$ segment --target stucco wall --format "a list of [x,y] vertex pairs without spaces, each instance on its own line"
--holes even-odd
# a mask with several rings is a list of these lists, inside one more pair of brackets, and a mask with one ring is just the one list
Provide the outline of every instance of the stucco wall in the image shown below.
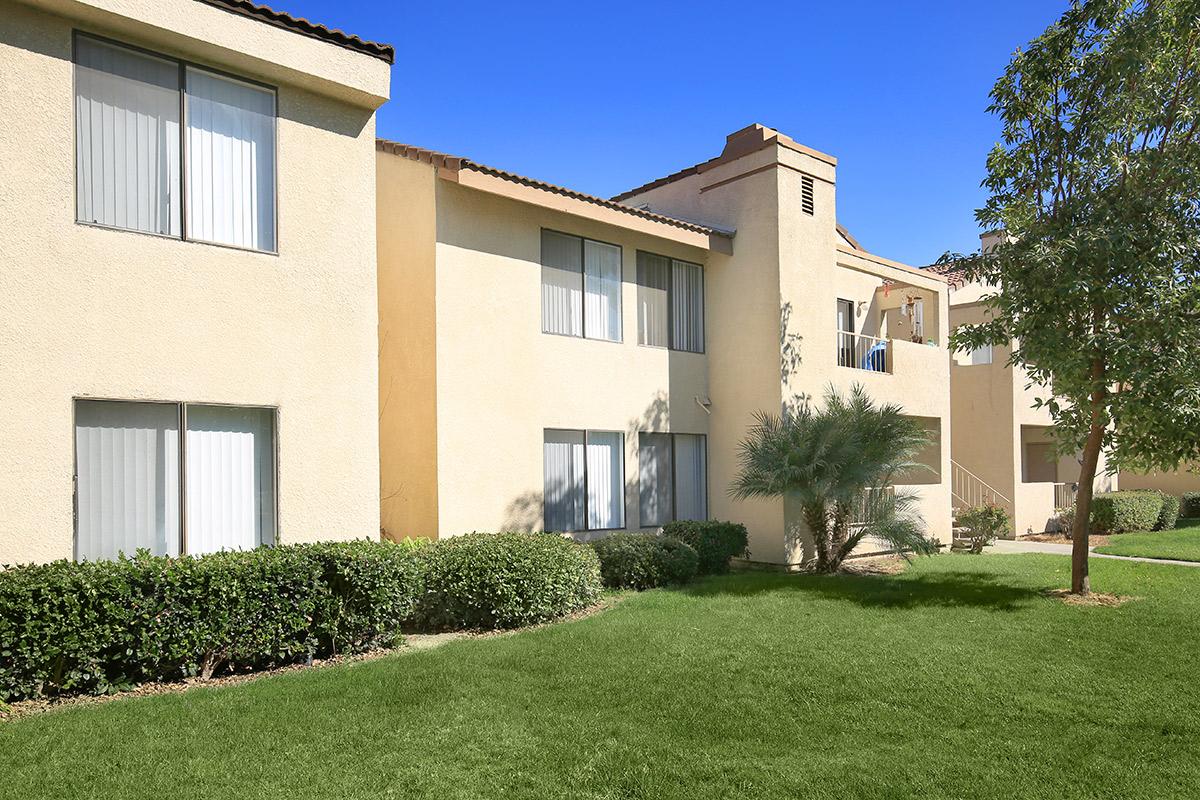
[[[3,253],[0,282],[0,504],[6,517],[0,532],[0,563],[72,556],[73,397],[93,397],[278,406],[278,493],[280,542],[377,535],[379,521],[373,111],[281,83],[278,96],[278,256],[75,224],[71,22],[7,0],[0,0],[0,219]],[[186,31],[193,3],[176,3],[175,26]],[[106,29],[107,34],[159,50],[161,43]]]
[[1119,475],[1120,489],[1153,489],[1176,495],[1181,495],[1186,492],[1200,492],[1200,465],[1196,465],[1192,468],[1198,471],[1190,471],[1185,468],[1171,473],[1156,472],[1145,474],[1134,473],[1122,470]]
[[379,308],[381,524],[384,535],[390,538],[418,537],[437,538],[438,475],[437,446],[435,295],[436,178],[432,167],[385,153],[377,153],[379,270]]
[[[948,308],[944,283],[837,249],[835,168],[828,158],[777,144],[642,193],[624,201],[737,229],[733,255],[712,270],[714,283],[721,282],[710,304],[710,378],[714,402],[712,444],[714,478],[728,484],[736,473],[736,449],[757,410],[777,412],[781,404],[805,397],[819,401],[829,385],[846,392],[855,382],[864,385],[875,399],[900,403],[910,415],[937,419],[941,434],[941,483],[915,487],[930,532],[945,542],[950,538],[949,445],[950,418],[948,356],[945,348],[896,342],[893,374],[880,374],[838,366],[836,352],[836,298],[876,300],[875,291],[885,277],[916,285],[935,298],[926,316],[930,331],[943,346],[947,335]],[[724,498],[713,506],[714,516],[745,522],[751,533],[752,560],[793,565],[803,560],[811,549],[797,510],[777,501],[747,504]],[[802,173],[813,178],[814,215],[802,212]]]
[[[379,156],[381,182],[407,175],[407,204],[387,212],[393,187],[381,188],[381,272],[420,272],[433,278],[432,289],[411,276],[381,293],[381,332],[398,330],[409,315],[409,330],[419,329],[423,355],[407,357],[408,369],[392,385],[384,422],[394,413],[404,420],[381,428],[384,465],[384,517],[392,520],[387,496],[402,484],[405,495],[424,493],[415,503],[435,502],[437,509],[409,519],[398,515],[394,535],[456,535],[476,530],[541,529],[543,518],[543,432],[548,428],[618,431],[625,435],[625,517],[627,529],[639,528],[637,432],[644,431],[709,434],[708,415],[695,400],[708,394],[707,356],[637,345],[636,253],[640,249],[701,264],[709,259],[706,251],[468,188],[435,177],[432,167],[385,153]],[[617,343],[541,333],[541,228],[613,243],[622,247],[622,341]],[[423,238],[406,238],[389,229],[416,224],[422,231],[436,206],[436,246],[427,253]],[[419,437],[420,448],[437,447],[433,455],[409,451],[414,426],[431,434]],[[435,412],[425,408],[427,390],[436,394]],[[710,478],[710,499],[721,491]],[[434,342],[423,340],[431,330]]]

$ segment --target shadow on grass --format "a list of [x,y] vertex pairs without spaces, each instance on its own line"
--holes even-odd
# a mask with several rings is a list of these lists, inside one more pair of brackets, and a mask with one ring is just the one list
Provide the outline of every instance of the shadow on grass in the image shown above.
[[749,596],[773,593],[793,593],[814,598],[847,601],[865,607],[905,609],[923,607],[964,607],[1008,611],[1014,611],[1042,597],[1041,589],[1007,583],[991,575],[965,571],[949,571],[915,576],[859,575],[850,574],[828,575],[804,574],[781,575],[747,573],[718,577],[686,587],[681,591],[694,597]]

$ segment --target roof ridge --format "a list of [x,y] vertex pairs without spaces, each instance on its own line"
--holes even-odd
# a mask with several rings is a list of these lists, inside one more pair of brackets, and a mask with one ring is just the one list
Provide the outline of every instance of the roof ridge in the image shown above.
[[355,35],[317,23],[246,0],[198,0],[198,1],[225,11],[247,17],[306,36],[317,39],[384,60],[389,64],[394,64],[395,51],[392,45],[363,39]]
[[687,230],[732,238],[734,231],[628,205],[612,200],[532,178],[477,162],[467,158],[405,144],[381,138],[376,138],[376,149],[413,160],[455,170],[469,169],[496,177],[609,208],[643,218],[668,224]]

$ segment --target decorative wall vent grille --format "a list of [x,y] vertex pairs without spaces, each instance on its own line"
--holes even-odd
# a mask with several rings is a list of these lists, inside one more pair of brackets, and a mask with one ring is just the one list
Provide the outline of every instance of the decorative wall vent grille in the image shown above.
[[804,213],[811,216],[814,215],[814,182],[813,178],[806,175],[801,175],[802,187],[802,194],[801,198],[802,202],[802,209]]

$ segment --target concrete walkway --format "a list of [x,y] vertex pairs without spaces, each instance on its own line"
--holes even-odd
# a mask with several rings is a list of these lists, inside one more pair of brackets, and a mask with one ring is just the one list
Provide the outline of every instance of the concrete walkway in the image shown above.
[[[1070,556],[1073,547],[1069,544],[1014,540],[998,540],[988,548],[988,552],[1001,553],[1038,553]],[[1093,548],[1090,552],[1091,557],[1157,564],[1168,564],[1200,568],[1200,562],[1127,556],[1122,556],[1096,553]]]

